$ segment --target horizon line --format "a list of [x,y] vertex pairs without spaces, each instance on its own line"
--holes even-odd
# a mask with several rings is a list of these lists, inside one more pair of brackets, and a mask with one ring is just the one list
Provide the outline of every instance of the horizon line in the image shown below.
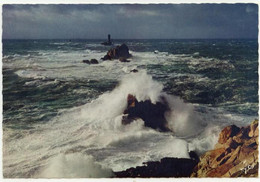
[[[239,40],[244,39],[258,39],[258,37],[254,38],[120,38],[110,39],[113,40],[209,40],[224,39],[222,40],[229,39]],[[2,38],[2,40],[107,40],[104,38]]]

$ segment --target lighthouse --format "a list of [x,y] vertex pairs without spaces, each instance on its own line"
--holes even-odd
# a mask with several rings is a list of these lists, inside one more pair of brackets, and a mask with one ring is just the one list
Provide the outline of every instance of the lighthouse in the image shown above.
[[111,42],[111,38],[110,34],[108,34],[108,38],[107,42],[103,42],[100,44],[105,45],[112,45],[114,43]]

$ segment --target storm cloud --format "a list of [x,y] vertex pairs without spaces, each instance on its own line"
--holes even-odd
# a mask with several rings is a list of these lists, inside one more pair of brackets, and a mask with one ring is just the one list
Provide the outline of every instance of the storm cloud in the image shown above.
[[76,38],[91,39],[102,38],[106,37],[109,32],[113,38],[132,39],[160,38],[164,39],[171,38],[257,38],[258,34],[258,6],[255,4],[159,4],[155,5],[127,4],[117,5],[113,4],[87,5],[83,4],[73,5],[59,5],[3,5],[3,39],[72,39]]

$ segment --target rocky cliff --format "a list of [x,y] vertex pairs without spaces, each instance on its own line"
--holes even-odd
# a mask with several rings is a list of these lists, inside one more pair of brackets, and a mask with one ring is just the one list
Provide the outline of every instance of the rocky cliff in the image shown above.
[[244,127],[240,128],[234,125],[228,126],[221,131],[218,142],[213,150],[207,152],[200,157],[200,161],[194,169],[191,177],[258,177],[258,146],[259,142],[258,139],[259,135],[258,120],[254,120],[248,127]]

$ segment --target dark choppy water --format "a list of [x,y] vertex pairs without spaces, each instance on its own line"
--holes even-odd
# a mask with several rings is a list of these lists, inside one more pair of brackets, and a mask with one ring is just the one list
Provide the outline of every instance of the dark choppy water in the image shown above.
[[[256,40],[118,40],[116,43],[126,42],[135,57],[135,52],[139,53],[141,59],[137,67],[143,68],[147,69],[148,73],[153,75],[154,79],[158,80],[164,84],[164,90],[169,93],[179,96],[187,102],[202,104],[208,104],[215,107],[223,107],[229,111],[249,115],[257,115],[258,109],[258,48]],[[108,48],[99,44],[102,40],[3,40],[3,78],[4,112],[4,123],[13,123],[47,121],[57,113],[58,109],[67,108],[83,104],[91,100],[103,92],[113,89],[118,82],[118,79],[113,77],[102,79],[97,73],[96,78],[88,79],[87,75],[73,75],[69,73],[70,67],[74,67],[84,70],[86,66],[80,62],[90,56],[93,50],[97,56],[92,57],[99,59],[105,52]],[[49,75],[52,68],[54,72],[67,71],[68,73],[63,76]],[[150,59],[151,64],[147,63],[142,64],[142,59]],[[154,51],[160,52],[154,55]],[[72,56],[78,54],[76,58]],[[170,64],[161,64],[166,62]],[[68,69],[64,68],[66,65]],[[51,66],[57,67],[56,69]]]

